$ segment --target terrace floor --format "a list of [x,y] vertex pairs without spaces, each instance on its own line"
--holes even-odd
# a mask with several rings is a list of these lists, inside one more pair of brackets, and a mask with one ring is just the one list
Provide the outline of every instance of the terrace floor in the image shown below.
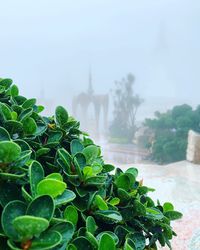
[[[139,172],[139,178],[144,179],[144,185],[155,188],[157,190],[150,195],[155,201],[158,197],[161,202],[169,201],[173,203],[176,210],[181,211],[184,215],[182,219],[173,223],[178,236],[173,240],[172,245],[174,250],[200,250],[200,182],[200,166],[195,165],[185,161],[163,166],[146,164],[134,164],[134,166],[138,168]],[[125,169],[133,165],[124,165],[120,168]]]
[[172,244],[173,250],[200,250],[200,165],[195,165],[186,161],[179,162],[167,165],[160,165],[144,163],[143,164],[140,156],[132,154],[128,151],[127,153],[120,150],[110,150],[109,152],[110,147],[101,145],[103,149],[106,153],[104,158],[110,163],[125,170],[129,167],[136,167],[139,171],[139,179],[143,179],[144,185],[157,189],[150,195],[155,201],[159,198],[160,202],[164,202],[168,201],[174,203],[175,209],[182,212],[184,216],[181,220],[173,222],[173,226],[178,235],[178,236],[173,239]]

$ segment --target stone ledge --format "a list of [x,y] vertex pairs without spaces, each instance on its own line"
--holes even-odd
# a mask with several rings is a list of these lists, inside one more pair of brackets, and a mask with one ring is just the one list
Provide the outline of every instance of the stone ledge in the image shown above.
[[189,162],[191,162],[195,164],[200,164],[200,134],[195,132],[192,130],[190,130],[188,134],[188,142],[186,158]]

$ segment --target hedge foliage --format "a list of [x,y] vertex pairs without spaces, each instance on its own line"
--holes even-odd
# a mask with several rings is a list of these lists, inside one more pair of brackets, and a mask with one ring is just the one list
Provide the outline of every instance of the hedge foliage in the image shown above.
[[156,203],[148,196],[148,192],[153,191],[137,179],[138,172],[136,168],[130,168],[124,172],[120,169],[104,162],[101,153],[101,149],[84,133],[80,131],[78,122],[61,106],[57,107],[53,117],[46,117],[39,115],[44,107],[36,105],[36,99],[28,99],[20,95],[17,86],[12,84],[12,79],[0,79],[0,214],[1,218],[0,233],[0,249],[27,250],[45,250],[49,249],[58,250],[74,250],[78,249],[91,250],[96,249],[103,250],[123,249],[127,250],[134,249],[140,250],[145,249],[155,249],[158,241],[163,247],[166,243],[170,248],[170,241],[175,234],[169,222],[181,217],[181,213],[174,211],[172,203],[166,203],[162,205],[158,202]]

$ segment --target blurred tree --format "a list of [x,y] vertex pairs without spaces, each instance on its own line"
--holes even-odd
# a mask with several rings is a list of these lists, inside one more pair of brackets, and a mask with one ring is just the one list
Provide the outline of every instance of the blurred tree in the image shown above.
[[146,126],[154,131],[154,139],[149,146],[151,149],[152,155],[152,159],[157,161],[161,163],[168,163],[185,159],[186,155],[187,142],[188,132],[191,129],[197,132],[200,132],[200,105],[194,111],[191,106],[185,104],[183,105],[176,106],[171,110],[167,111],[166,113],[162,113],[156,112],[155,115],[156,119],[146,119],[145,126]]
[[114,105],[113,120],[110,127],[110,134],[111,138],[115,139],[120,142],[132,142],[136,129],[135,121],[137,112],[139,107],[143,101],[139,96],[134,94],[133,87],[135,79],[133,75],[132,74],[128,74],[126,78],[124,78],[120,81],[116,81],[115,83],[114,98]]

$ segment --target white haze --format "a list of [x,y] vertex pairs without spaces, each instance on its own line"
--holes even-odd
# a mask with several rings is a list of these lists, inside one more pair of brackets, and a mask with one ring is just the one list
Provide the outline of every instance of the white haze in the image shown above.
[[142,120],[145,116],[149,116],[157,109],[164,110],[176,104],[186,102],[194,106],[200,103],[200,76],[199,72],[200,58],[200,0],[126,0],[122,1],[116,0],[53,0],[12,0],[0,0],[0,77],[6,77],[13,78],[16,84],[20,87],[21,93],[30,97],[45,97],[54,106],[59,103],[71,109],[71,101],[73,96],[87,89],[89,69],[91,68],[95,93],[108,93],[113,87],[114,81],[120,79],[131,71],[136,76],[135,87],[136,92],[144,98],[145,102],[138,115]]

